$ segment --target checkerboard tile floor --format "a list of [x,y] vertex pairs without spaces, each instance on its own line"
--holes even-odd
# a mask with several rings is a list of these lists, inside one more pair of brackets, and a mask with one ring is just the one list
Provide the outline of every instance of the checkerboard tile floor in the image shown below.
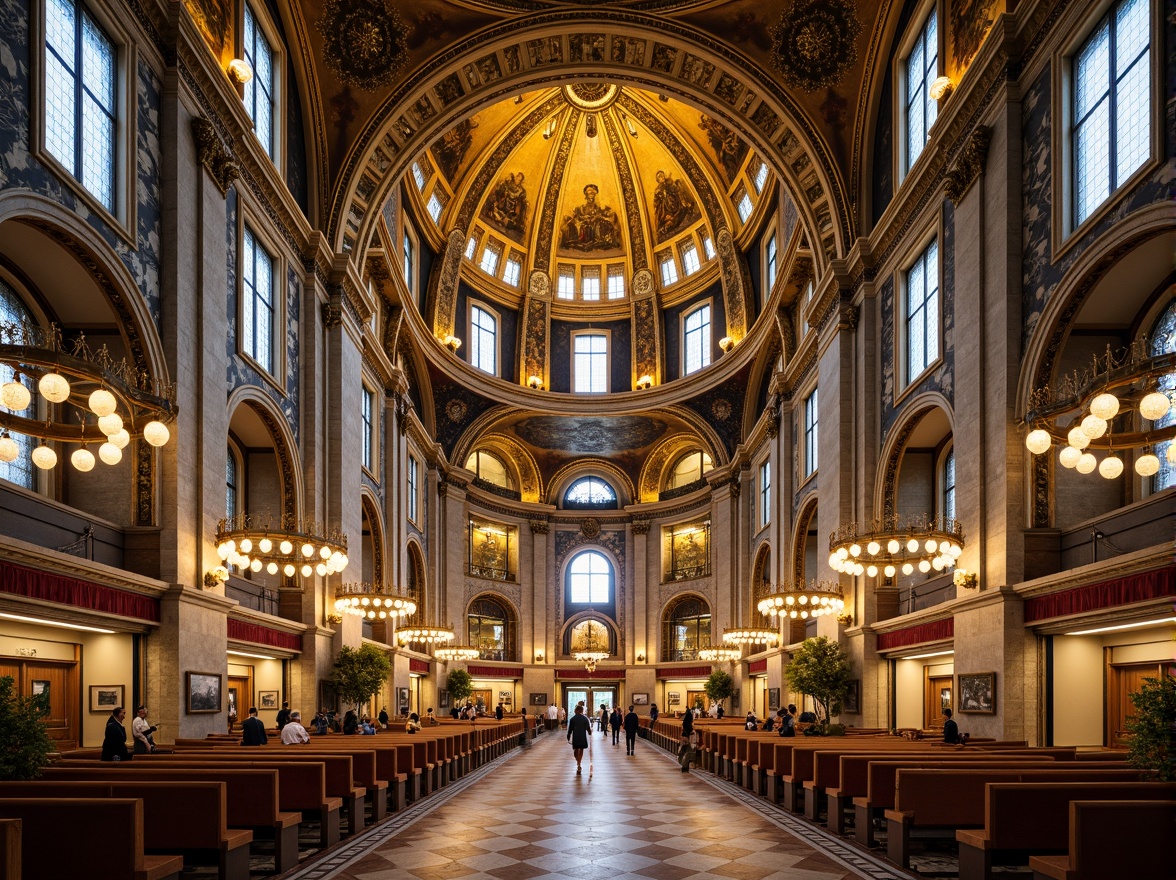
[[635,756],[627,756],[623,745],[612,747],[609,736],[593,735],[592,776],[586,754],[583,776],[575,776],[575,764],[562,732],[543,734],[530,750],[514,752],[477,775],[439,793],[397,819],[369,831],[341,851],[292,873],[290,880],[526,880],[572,876],[632,880],[875,880],[898,876],[871,859],[872,865],[837,857],[836,845],[826,850],[819,835],[799,834],[764,810],[697,771],[681,775],[676,763],[647,741],[639,740]]

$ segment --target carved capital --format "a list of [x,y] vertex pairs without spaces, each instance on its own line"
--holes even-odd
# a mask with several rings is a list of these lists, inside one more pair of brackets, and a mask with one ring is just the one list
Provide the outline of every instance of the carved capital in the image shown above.
[[332,300],[322,304],[321,308],[323,323],[326,328],[332,328],[340,325],[342,321],[342,305],[334,296]]
[[631,526],[633,534],[638,535],[644,535],[649,532],[651,525],[649,518],[635,518],[632,521]]
[[958,205],[974,181],[983,170],[991,137],[991,129],[984,126],[977,126],[972,132],[955,162],[948,170],[945,176],[945,192],[954,205]]
[[546,520],[536,520],[529,520],[529,524],[532,534],[547,534],[549,530],[549,522]]
[[202,117],[195,117],[190,121],[196,148],[197,159],[205,168],[213,179],[222,195],[227,195],[228,189],[239,176],[239,166],[233,159],[227,147],[217,134],[212,123]]

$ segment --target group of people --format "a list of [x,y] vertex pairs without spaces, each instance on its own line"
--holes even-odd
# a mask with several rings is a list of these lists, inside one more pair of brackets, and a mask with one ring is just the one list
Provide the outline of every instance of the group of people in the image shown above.
[[[633,706],[629,706],[627,713],[623,714],[618,706],[614,706],[610,713],[607,704],[601,704],[598,719],[600,732],[604,734],[611,730],[613,746],[619,745],[620,732],[624,730],[625,736],[626,754],[630,756],[634,755],[640,723]],[[584,701],[575,706],[572,717],[568,720],[566,739],[571,745],[576,763],[576,776],[582,775],[582,760],[584,751],[589,748],[592,731],[592,719],[587,715]],[[558,714],[563,714],[562,708]]]
[[157,725],[151,725],[147,720],[148,711],[146,705],[140,705],[136,711],[136,716],[132,723],[133,751],[127,748],[126,732],[124,722],[126,711],[122,706],[114,707],[106,724],[101,753],[101,760],[111,762],[130,761],[135,754],[150,754],[158,751],[153,738],[154,732],[159,729]]

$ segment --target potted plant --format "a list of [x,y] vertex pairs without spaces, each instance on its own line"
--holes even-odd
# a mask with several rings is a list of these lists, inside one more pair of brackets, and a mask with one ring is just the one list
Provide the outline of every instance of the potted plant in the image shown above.
[[705,693],[712,702],[721,704],[734,693],[734,684],[731,676],[723,670],[713,670],[704,686]]
[[4,736],[0,738],[0,781],[21,781],[35,779],[47,763],[49,754],[55,751],[55,746],[42,719],[49,713],[48,694],[26,697],[16,694],[14,678],[0,676],[0,730],[4,731]]
[[453,669],[448,674],[446,681],[446,687],[455,707],[459,707],[464,701],[468,699],[473,690],[471,677],[465,669]]
[[823,636],[804,641],[786,668],[785,673],[792,690],[812,696],[815,705],[817,718],[816,730],[820,733],[825,733],[831,716],[841,713],[840,703],[848,688],[851,674],[850,660],[838,643]]
[[366,644],[357,649],[343,646],[335,662],[332,679],[337,693],[341,699],[354,705],[357,711],[362,703],[381,690],[391,675],[392,667],[387,655],[382,650],[371,644]]
[[1126,728],[1130,735],[1128,744],[1129,758],[1131,765],[1140,769],[1156,771],[1158,781],[1170,782],[1176,779],[1176,678],[1166,674],[1161,679],[1146,677],[1139,692],[1128,695],[1136,713],[1127,719]]

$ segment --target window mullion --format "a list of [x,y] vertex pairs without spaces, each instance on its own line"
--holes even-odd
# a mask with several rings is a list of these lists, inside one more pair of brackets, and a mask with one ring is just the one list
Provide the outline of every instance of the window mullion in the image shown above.
[[74,133],[74,166],[72,170],[73,175],[78,181],[82,181],[83,153],[82,145],[84,130],[82,97],[84,76],[83,67],[83,49],[82,16],[81,11],[75,4],[74,11],[74,21],[75,37],[73,73],[74,77],[74,103],[75,107],[74,116],[75,120]]
[[1108,15],[1108,54],[1107,69],[1108,91],[1108,161],[1109,195],[1115,192],[1119,184],[1117,177],[1117,118],[1117,108],[1118,102],[1116,69],[1117,26],[1113,8]]

